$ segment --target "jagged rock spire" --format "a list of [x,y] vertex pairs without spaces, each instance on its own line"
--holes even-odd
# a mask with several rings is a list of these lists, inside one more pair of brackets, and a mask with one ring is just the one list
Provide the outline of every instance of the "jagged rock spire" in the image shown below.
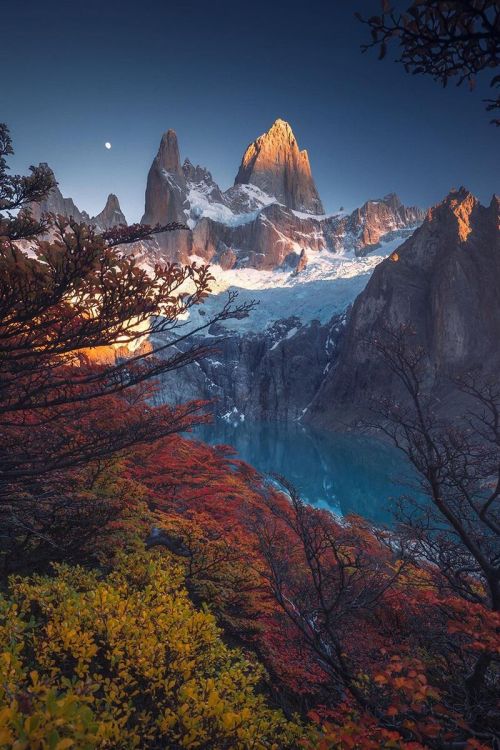
[[92,218],[92,222],[103,229],[107,229],[124,224],[127,224],[126,219],[121,209],[118,198],[115,194],[109,194],[104,209],[99,214]]
[[[29,209],[34,219],[39,220],[43,214],[50,213],[71,218],[78,222],[90,221],[90,217],[86,212],[79,209],[71,198],[64,198],[56,182],[56,184],[39,203],[31,203]],[[46,168],[55,177],[53,170],[44,162],[39,165]]]
[[287,207],[313,214],[323,214],[324,210],[312,176],[307,150],[300,150],[290,125],[282,119],[277,119],[269,130],[249,145],[245,152],[234,184],[254,184],[270,195],[274,196]]
[[181,167],[178,143],[175,130],[169,129],[162,137],[159,148],[148,174],[145,198],[145,212],[142,218],[142,223],[154,226],[158,224],[166,224],[174,221],[185,222],[184,206],[186,181]]
[[176,132],[172,129],[169,130],[163,134],[155,161],[157,162],[158,167],[165,170],[170,173],[182,176],[182,171],[177,137]]

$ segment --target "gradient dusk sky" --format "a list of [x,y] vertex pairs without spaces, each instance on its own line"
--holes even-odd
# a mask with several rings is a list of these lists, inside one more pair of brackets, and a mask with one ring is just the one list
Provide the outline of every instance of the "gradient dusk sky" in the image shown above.
[[274,0],[188,2],[144,0],[26,1],[2,7],[0,56],[3,75],[0,119],[10,126],[16,152],[10,163],[13,171],[24,172],[30,164],[45,161],[53,168],[64,196],[71,196],[79,207],[94,215],[103,208],[107,193],[116,192],[128,221],[138,221],[143,213],[146,176],[164,130],[174,128],[178,134],[181,155],[207,167],[224,190],[233,182],[245,147],[280,117],[290,122],[301,148],[307,148],[314,177],[327,211],[358,206],[366,200],[396,191],[404,202],[425,207],[442,199],[452,186],[465,185],[485,203],[498,188],[500,131],[490,124],[481,100],[490,94],[485,82],[470,94],[465,87],[444,89],[427,77],[407,75],[402,67],[394,63],[395,51],[380,63],[374,50],[362,55],[360,45],[368,36],[366,28],[353,18],[355,10],[370,14],[380,12],[380,0],[278,2]]

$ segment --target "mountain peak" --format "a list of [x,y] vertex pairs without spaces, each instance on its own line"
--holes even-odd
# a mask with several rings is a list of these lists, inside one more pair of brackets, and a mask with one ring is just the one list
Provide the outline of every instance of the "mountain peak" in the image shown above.
[[39,220],[43,214],[49,213],[74,219],[77,222],[86,222],[90,218],[85,211],[80,211],[71,198],[65,198],[60,189],[53,170],[49,166],[46,162],[42,162],[39,166],[44,168],[51,174],[54,179],[54,185],[41,201],[29,204],[29,209],[31,214],[34,219]]
[[466,241],[472,230],[471,224],[474,212],[480,204],[477,198],[465,187],[461,186],[459,189],[453,188],[443,201],[429,211],[428,216],[428,220],[432,222],[435,221],[451,220],[457,229],[459,238],[462,242]]
[[276,118],[272,126],[272,128],[274,127],[283,128],[291,131],[291,127],[288,122],[281,118]]
[[458,188],[451,188],[450,191],[442,202],[451,206],[457,205],[465,202],[478,201],[474,196],[466,187],[462,186]]
[[269,195],[276,197],[278,201],[293,209],[313,214],[324,214],[323,207],[312,177],[307,151],[300,151],[296,139],[290,126],[286,121],[278,118],[267,132],[261,135],[247,147],[234,184],[254,184]]
[[354,424],[376,400],[387,399],[406,408],[400,381],[382,357],[371,357],[368,342],[385,339],[388,324],[395,331],[411,328],[411,350],[424,352],[426,386],[433,389],[433,406],[441,415],[452,412],[463,419],[464,400],[449,387],[461,376],[476,372],[483,382],[498,382],[500,350],[496,344],[500,337],[500,308],[498,304],[498,279],[500,275],[500,255],[498,251],[498,214],[494,208],[483,207],[467,189],[453,189],[447,197],[429,211],[423,225],[383,262],[376,267],[370,280],[355,302],[347,324],[339,356],[309,409],[309,419],[319,427],[341,422]]
[[118,198],[115,194],[111,193],[110,193],[107,198],[105,208],[107,208],[115,210],[119,210],[120,206]]
[[173,174],[182,175],[180,156],[176,132],[172,129],[170,129],[164,133],[162,137],[156,159],[157,164],[159,168]]
[[153,161],[148,174],[145,198],[145,212],[141,220],[143,224],[154,226],[158,224],[166,224],[170,222],[181,222],[185,220],[184,206],[186,181],[181,164],[178,142],[176,133],[172,128],[163,134],[157,154]]
[[109,229],[116,226],[127,224],[125,217],[121,209],[118,198],[115,194],[111,193],[108,196],[104,209],[99,214],[92,218],[92,222],[104,229]]
[[274,122],[271,127],[267,133],[267,135],[276,134],[280,134],[291,139],[296,140],[291,127],[289,123],[281,118],[277,118]]
[[385,203],[392,207],[395,211],[403,205],[399,197],[396,193],[390,193],[385,195],[383,199]]

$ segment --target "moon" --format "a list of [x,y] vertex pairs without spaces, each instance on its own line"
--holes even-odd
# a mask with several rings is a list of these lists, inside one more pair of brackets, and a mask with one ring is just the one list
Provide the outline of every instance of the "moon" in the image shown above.
[[109,150],[110,148],[111,150],[112,144],[110,142],[105,142],[105,148]]

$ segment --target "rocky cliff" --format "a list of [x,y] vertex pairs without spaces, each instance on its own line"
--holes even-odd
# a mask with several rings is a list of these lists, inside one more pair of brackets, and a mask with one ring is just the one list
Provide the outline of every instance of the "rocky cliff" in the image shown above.
[[109,194],[106,204],[102,212],[101,212],[91,219],[91,222],[104,229],[108,229],[117,226],[127,224],[126,219],[121,209],[117,196],[113,194]]
[[75,204],[72,198],[64,198],[57,184],[49,191],[47,196],[39,203],[34,203],[29,206],[32,215],[38,220],[42,214],[51,213],[71,218],[80,223],[89,223],[94,225],[101,231],[111,228],[118,225],[127,223],[124,215],[121,210],[118,199],[114,194],[109,194],[104,210],[94,217],[89,216],[87,212],[78,208]]
[[194,165],[187,159],[181,164],[177,137],[172,129],[165,133],[148,175],[145,210],[142,221],[151,225],[173,221],[185,222],[192,228],[192,236],[185,232],[169,233],[157,236],[151,244],[151,251],[167,259],[186,263],[192,254],[226,268],[243,268],[272,269],[282,267],[296,268],[302,252],[328,250],[335,252],[345,251],[361,254],[372,251],[382,241],[412,229],[423,220],[423,212],[417,208],[403,206],[397,196],[391,194],[382,199],[368,201],[360,208],[349,214],[342,212],[325,217],[311,174],[306,152],[300,152],[290,126],[282,120],[277,120],[270,130],[254,142],[246,151],[234,186],[223,193],[207,169]]
[[424,213],[420,208],[404,206],[396,194],[390,193],[382,199],[370,200],[334,225],[336,231],[334,232],[337,243],[349,241],[353,250],[358,254],[365,254],[377,247],[381,240],[389,238],[397,233],[420,224],[424,218]]
[[426,353],[426,377],[444,411],[456,411],[460,406],[451,387],[451,378],[473,369],[497,376],[500,369],[500,268],[499,201],[495,196],[488,207],[484,207],[466,190],[462,188],[449,194],[444,201],[429,211],[423,225],[388,258],[377,267],[365,289],[356,299],[336,366],[331,368],[311,406],[306,419],[327,428],[343,421],[352,422],[374,396],[401,397],[398,381],[381,358],[377,356],[368,341],[382,337],[387,326],[395,328],[405,324],[415,331],[414,346],[421,346]]
[[295,269],[303,252],[316,252],[327,250],[334,253],[349,252],[359,255],[367,254],[379,247],[381,242],[410,233],[422,221],[423,213],[420,209],[403,207],[399,202],[399,209],[393,210],[388,204],[386,199],[369,201],[349,215],[343,213],[327,217],[317,217],[295,212],[278,203],[267,205],[246,220],[241,219],[239,223],[224,223],[205,216],[193,227],[192,252],[210,262],[218,263],[225,267],[247,267],[270,269],[285,266]]
[[264,331],[242,335],[224,333],[224,329],[214,332],[210,342],[213,346],[213,353],[199,362],[184,368],[180,374],[174,373],[163,377],[156,398],[158,402],[182,402],[191,398],[208,399],[215,414],[229,421],[299,421],[316,394],[335,355],[345,322],[345,315],[338,315],[325,325],[316,320],[304,324],[297,316],[277,321]]
[[[290,126],[282,120],[277,120],[268,132],[258,138],[246,151],[234,186],[223,192],[206,168],[193,164],[186,158],[182,164],[176,133],[172,129],[164,133],[147,177],[143,223],[154,226],[175,221],[187,224],[193,232],[179,231],[159,234],[139,248],[132,248],[146,261],[187,263],[193,254],[222,268],[295,269],[304,255],[326,250],[335,253],[366,254],[378,247],[381,242],[412,231],[424,218],[420,209],[404,207],[394,193],[377,200],[370,200],[350,214],[343,212],[325,216],[312,177],[306,152],[300,151]],[[35,214],[50,211],[72,217],[79,221],[90,221],[103,230],[126,221],[115,195],[110,195],[103,211],[93,218],[77,208],[71,198],[64,198],[57,186],[43,203],[33,209]]]
[[163,136],[156,156],[148,173],[145,200],[145,212],[142,218],[142,223],[154,226],[158,224],[164,225],[170,222],[181,222],[185,220],[184,210],[186,181],[181,166],[177,137],[175,131],[169,129]]
[[325,213],[312,176],[307,151],[299,149],[296,139],[289,124],[281,119],[277,119],[268,131],[260,136],[246,148],[234,185],[253,184],[291,209],[318,215]]
[[[34,203],[29,206],[30,211],[33,217],[38,220],[42,214],[51,213],[71,218],[78,222],[90,222],[90,216],[84,211],[79,210],[71,198],[65,198],[56,184],[40,203]],[[49,169],[47,164],[42,164],[39,166],[44,166],[54,175],[54,173]]]

